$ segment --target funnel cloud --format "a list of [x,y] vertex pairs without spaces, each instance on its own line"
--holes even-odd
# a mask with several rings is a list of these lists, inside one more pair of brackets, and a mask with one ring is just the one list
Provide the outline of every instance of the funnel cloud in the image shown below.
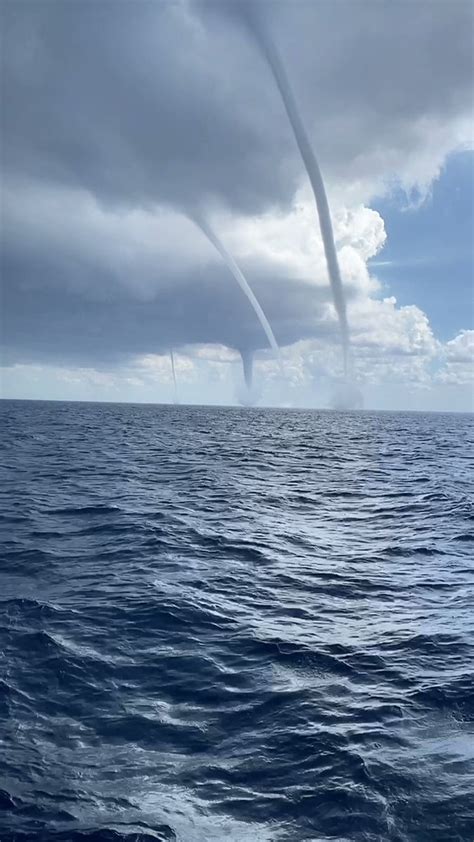
[[[281,368],[281,355],[279,347],[270,324],[258,300],[252,290],[243,273],[235,261],[202,213],[195,211],[189,216],[200,229],[221,256],[226,265],[250,303],[258,319],[270,346],[274,353]],[[248,387],[248,378],[252,379],[252,355],[243,354],[242,359],[245,379]]]
[[348,374],[349,332],[345,299],[335,245],[329,206],[320,167],[310,143],[290,85],[286,71],[275,44],[259,15],[255,14],[253,18],[253,27],[257,42],[271,70],[280,94],[312,187],[317,209],[334,304],[339,320],[343,353],[344,375]]

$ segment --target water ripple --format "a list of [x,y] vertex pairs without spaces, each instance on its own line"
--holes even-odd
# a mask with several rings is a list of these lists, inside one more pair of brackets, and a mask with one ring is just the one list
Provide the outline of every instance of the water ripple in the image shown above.
[[471,416],[371,413],[334,413],[17,402],[1,402],[4,433],[1,529],[0,612],[1,679],[0,838],[3,842],[72,842],[269,841],[442,842],[474,839],[472,788],[474,749],[473,495],[469,461],[473,424]]

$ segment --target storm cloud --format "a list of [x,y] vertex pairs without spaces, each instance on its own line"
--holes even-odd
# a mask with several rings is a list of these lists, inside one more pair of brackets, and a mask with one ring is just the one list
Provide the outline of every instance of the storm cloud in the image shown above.
[[[306,177],[275,87],[242,19],[240,3],[140,2],[60,2],[56,0],[7,0],[2,4],[3,172],[2,230],[3,334],[5,360],[51,360],[93,364],[196,343],[219,343],[244,351],[263,347],[262,331],[252,309],[228,276],[227,270],[192,233],[185,216],[196,208],[209,210],[217,227],[223,214],[259,219],[266,214],[289,213]],[[466,2],[341,2],[263,3],[262,12],[285,61],[299,105],[333,190],[362,190],[364,200],[390,178],[414,180],[413,171],[432,177],[440,156],[463,140],[462,129],[471,112],[471,5]],[[324,269],[313,285],[271,259],[248,255],[238,258],[282,346],[313,336],[336,335]],[[93,206],[98,217],[86,218]]]

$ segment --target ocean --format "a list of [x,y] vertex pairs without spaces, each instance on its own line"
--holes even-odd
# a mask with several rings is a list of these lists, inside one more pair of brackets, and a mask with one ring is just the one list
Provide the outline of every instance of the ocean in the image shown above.
[[473,416],[449,414],[307,411],[171,406],[1,401],[2,487],[0,586],[0,840],[125,842],[152,840],[264,842],[277,841],[450,842],[474,840],[474,643]]

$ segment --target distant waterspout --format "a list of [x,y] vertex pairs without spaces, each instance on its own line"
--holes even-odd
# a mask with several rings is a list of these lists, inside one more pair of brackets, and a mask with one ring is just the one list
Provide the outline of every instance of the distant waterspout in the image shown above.
[[177,404],[179,403],[178,397],[177,382],[175,367],[173,349],[170,349],[170,359],[172,375],[173,385],[174,399],[174,403]]

